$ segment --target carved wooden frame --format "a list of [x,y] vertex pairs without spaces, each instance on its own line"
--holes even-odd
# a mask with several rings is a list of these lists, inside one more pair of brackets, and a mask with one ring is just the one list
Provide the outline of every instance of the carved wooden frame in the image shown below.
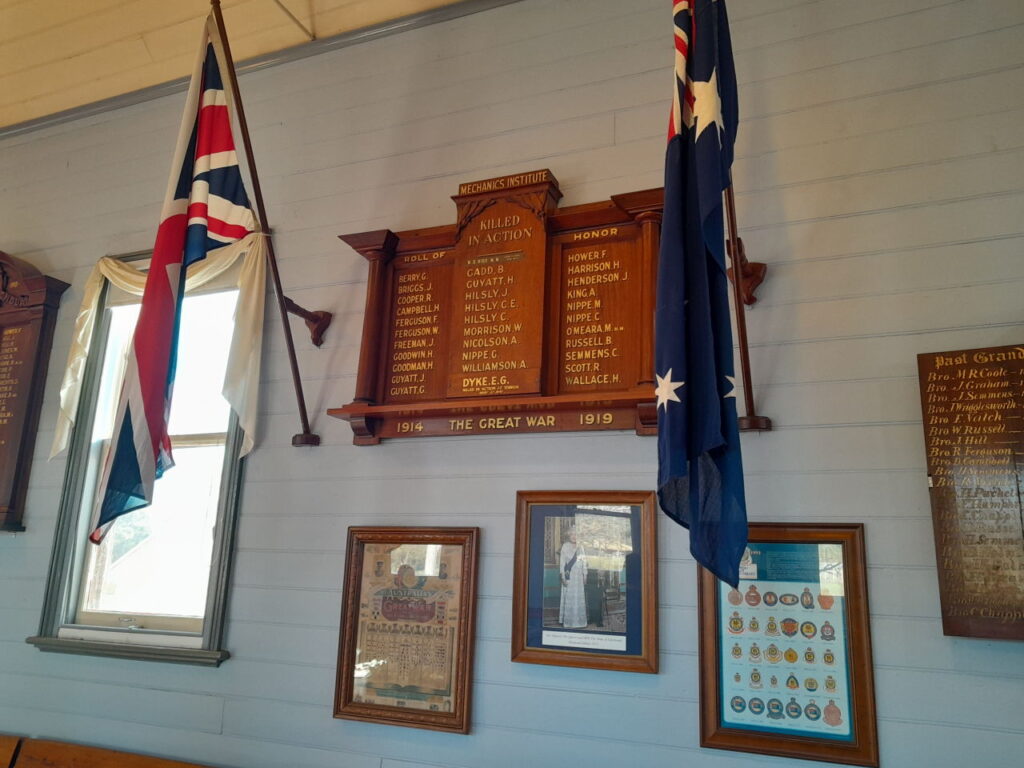
[[[414,527],[350,527],[348,533],[335,700],[333,716],[337,718],[444,731],[464,734],[469,732],[471,685],[475,630],[476,592],[480,528]],[[361,584],[363,579],[365,545],[370,543],[400,544],[435,544],[460,546],[462,583],[460,587],[459,618],[455,634],[452,687],[454,702],[451,712],[431,711],[355,701],[354,678],[360,621]]]
[[873,767],[877,768],[879,760],[864,546],[863,524],[803,524],[759,523],[749,525],[749,543],[840,544],[843,548],[844,588],[846,611],[846,656],[848,660],[853,740],[848,742],[750,729],[730,728],[722,725],[720,678],[722,644],[719,619],[718,578],[698,565],[698,609],[700,644],[700,686],[701,746],[714,748]]

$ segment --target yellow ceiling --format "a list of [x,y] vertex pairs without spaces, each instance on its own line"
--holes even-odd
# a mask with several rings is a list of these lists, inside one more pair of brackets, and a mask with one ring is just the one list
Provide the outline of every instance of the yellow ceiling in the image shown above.
[[[14,125],[181,78],[190,74],[201,31],[202,21],[210,10],[209,0],[0,0],[0,127]],[[448,5],[457,4],[456,0],[220,0],[235,62],[307,43],[310,39],[281,6],[320,40]]]

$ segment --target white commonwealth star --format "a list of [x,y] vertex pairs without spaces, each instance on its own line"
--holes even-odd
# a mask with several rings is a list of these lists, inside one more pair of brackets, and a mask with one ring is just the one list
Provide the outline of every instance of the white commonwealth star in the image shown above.
[[699,139],[703,131],[712,124],[717,124],[720,130],[724,130],[724,123],[722,115],[722,107],[717,80],[717,68],[711,74],[708,81],[691,81],[690,85],[694,98],[693,112],[690,125],[696,124],[695,133],[695,139]]
[[736,385],[734,376],[724,376],[727,380],[731,387],[730,391],[723,396],[723,399],[730,398],[730,397],[735,399],[737,397],[736,392]]
[[657,386],[655,390],[655,394],[657,399],[657,407],[667,406],[668,401],[681,402],[675,391],[684,385],[686,381],[672,382],[672,369],[670,368],[664,377],[656,374]]

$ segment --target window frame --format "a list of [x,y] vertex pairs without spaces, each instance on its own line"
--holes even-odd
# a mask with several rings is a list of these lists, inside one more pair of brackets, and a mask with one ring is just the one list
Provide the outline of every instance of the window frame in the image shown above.
[[[96,413],[101,367],[106,350],[111,317],[107,300],[110,283],[105,279],[98,304],[98,314],[83,375],[81,394],[69,446],[38,634],[26,640],[43,651],[218,666],[231,656],[223,645],[230,580],[246,459],[239,456],[243,438],[236,415],[231,412],[224,443],[225,451],[211,559],[206,605],[201,633],[163,629],[127,629],[75,623],[87,544],[83,535],[82,502],[86,487],[91,434]],[[151,256],[151,250],[118,257],[126,261],[146,260]]]

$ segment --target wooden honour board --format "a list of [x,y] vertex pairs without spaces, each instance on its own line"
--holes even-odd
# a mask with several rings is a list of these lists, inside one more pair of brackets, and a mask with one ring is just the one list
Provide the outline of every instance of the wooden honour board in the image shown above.
[[653,323],[655,278],[662,197],[661,189],[615,196],[607,201],[558,210],[559,185],[549,170],[541,170],[459,185],[455,225],[395,233],[388,230],[340,236],[371,262],[356,399],[328,413],[351,423],[355,444],[374,444],[385,438],[499,433],[626,429],[652,435],[656,429],[653,390]]
[[1020,345],[918,355],[918,360],[930,495],[933,520],[944,634],[953,635],[1024,640],[1024,415],[1024,345]]
[[24,506],[57,310],[62,293],[69,287],[66,283],[43,275],[28,263],[0,251],[0,531],[21,531]]

